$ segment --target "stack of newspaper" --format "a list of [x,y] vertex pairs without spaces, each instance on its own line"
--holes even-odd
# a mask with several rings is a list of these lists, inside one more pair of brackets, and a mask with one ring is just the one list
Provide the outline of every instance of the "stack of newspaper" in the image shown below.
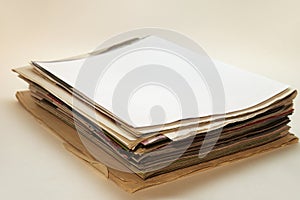
[[[166,182],[207,167],[217,165],[296,142],[297,138],[289,132],[289,117],[293,112],[293,100],[296,96],[296,91],[289,86],[217,61],[212,61],[214,69],[213,81],[205,79],[208,66],[202,65],[197,69],[188,70],[189,62],[182,62],[186,58],[195,64],[200,57],[184,47],[161,38],[150,36],[129,41],[85,55],[62,60],[47,62],[32,61],[30,66],[13,69],[19,76],[29,84],[29,91],[19,92],[17,96],[22,105],[53,131],[58,133],[65,131],[62,136],[64,140],[91,160],[99,163],[108,171],[110,180],[115,176],[114,181],[129,191],[135,191],[142,188]],[[185,81],[180,83],[179,73]],[[154,84],[155,80],[160,80],[161,84]],[[79,137],[77,143],[72,140]],[[189,95],[191,90],[194,95]],[[138,65],[139,69],[133,69]],[[175,71],[177,75],[171,74]]]

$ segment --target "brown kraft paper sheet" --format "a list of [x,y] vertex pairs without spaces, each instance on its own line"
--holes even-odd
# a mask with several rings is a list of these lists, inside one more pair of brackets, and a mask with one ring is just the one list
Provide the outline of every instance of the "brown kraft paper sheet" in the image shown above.
[[36,120],[45,128],[60,139],[66,149],[77,157],[84,161],[106,177],[114,182],[124,190],[131,193],[153,186],[173,181],[185,176],[198,172],[214,168],[219,166],[223,166],[242,159],[289,145],[298,142],[298,138],[291,133],[286,136],[267,144],[223,157],[178,170],[151,178],[144,180],[133,173],[124,172],[113,169],[106,166],[93,158],[83,144],[76,131],[76,130],[66,124],[54,115],[43,109],[34,103],[29,91],[22,92],[17,92],[16,97],[24,108],[33,115]]

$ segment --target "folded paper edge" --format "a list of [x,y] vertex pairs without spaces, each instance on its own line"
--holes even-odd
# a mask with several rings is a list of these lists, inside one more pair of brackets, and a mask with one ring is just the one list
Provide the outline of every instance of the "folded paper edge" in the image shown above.
[[19,92],[19,90],[16,94],[16,97],[19,102],[25,110],[29,112],[33,117],[45,130],[53,135],[61,141],[65,149],[69,152],[76,156],[76,157],[81,159],[87,162],[95,168],[100,172],[108,179],[108,168],[104,165],[99,162],[95,161],[88,157],[71,144],[61,136],[51,127],[45,124],[43,120],[42,120],[36,115],[25,105],[24,104],[21,98],[22,93],[25,93],[23,92]]

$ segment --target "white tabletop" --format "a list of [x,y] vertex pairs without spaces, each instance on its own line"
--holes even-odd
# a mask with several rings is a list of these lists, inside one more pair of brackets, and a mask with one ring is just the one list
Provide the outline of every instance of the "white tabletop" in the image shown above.
[[[172,0],[160,1],[122,1],[70,1],[23,1],[10,0],[5,2],[1,1],[0,14],[0,71],[1,81],[0,106],[1,110],[0,119],[0,199],[125,199],[267,199],[299,199],[300,161],[300,146],[296,145],[285,149],[242,161],[226,167],[219,168],[174,182],[142,191],[132,195],[123,191],[112,182],[106,180],[79,160],[64,150],[60,142],[41,127],[17,102],[14,95],[17,90],[26,89],[26,84],[17,78],[9,69],[25,65],[31,60],[49,60],[67,57],[91,51],[107,38],[120,32],[144,26],[153,26],[173,29],[191,37],[201,45],[211,57],[222,61],[291,85],[296,88],[300,88],[299,72],[300,26],[299,1],[208,1],[211,3],[202,3],[198,0],[176,2]],[[295,107],[296,111],[292,118],[292,131],[300,137],[300,103],[297,97]]]

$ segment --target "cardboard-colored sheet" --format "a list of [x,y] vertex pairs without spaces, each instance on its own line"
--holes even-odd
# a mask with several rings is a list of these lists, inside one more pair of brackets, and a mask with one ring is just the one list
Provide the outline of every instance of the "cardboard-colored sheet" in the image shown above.
[[144,180],[132,173],[119,171],[108,167],[94,159],[82,143],[75,129],[74,129],[66,124],[58,118],[35,104],[28,90],[24,92],[17,92],[16,96],[22,106],[34,116],[42,126],[61,139],[65,148],[76,156],[95,168],[99,172],[103,174],[107,179],[111,180],[126,191],[131,193],[153,186],[176,180],[182,177],[220,166],[226,165],[238,160],[242,159],[289,145],[298,142],[298,138],[291,133],[286,136],[277,140],[262,146],[250,149],[237,153],[226,156],[210,161],[168,173]]

